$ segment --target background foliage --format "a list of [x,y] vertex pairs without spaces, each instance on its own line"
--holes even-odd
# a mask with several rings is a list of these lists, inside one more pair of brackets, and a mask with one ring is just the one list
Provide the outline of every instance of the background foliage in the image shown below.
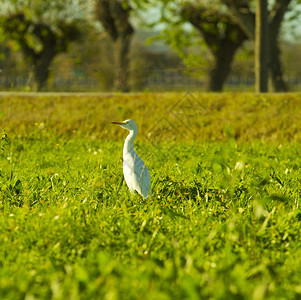
[[[103,18],[96,18],[94,1],[69,0],[64,2],[63,8],[61,1],[11,1],[1,0],[2,8],[0,15],[0,30],[1,34],[0,47],[0,89],[5,90],[19,90],[34,91],[38,89],[50,91],[97,91],[120,90],[144,91],[177,90],[189,89],[206,90],[212,72],[217,68],[217,75],[226,69],[217,63],[216,50],[221,40],[230,42],[226,33],[227,21],[236,19],[233,11],[224,3],[235,3],[236,6],[243,2],[239,0],[207,1],[168,1],[164,0],[142,1],[123,1],[115,0],[110,10],[101,9]],[[269,7],[271,17],[277,15],[277,7],[281,7],[282,3],[290,4],[285,10],[284,21],[280,23],[280,33],[276,30],[273,48],[277,49],[280,77],[290,90],[298,90],[300,83],[299,46],[300,25],[299,16],[300,2],[293,0],[270,1]],[[229,55],[230,64],[227,68],[227,82],[223,81],[224,75],[219,86],[228,89],[252,90],[254,85],[253,40],[250,38],[235,50],[235,56]],[[202,26],[182,12],[190,5],[194,7],[193,11],[205,22]],[[56,37],[50,46],[45,41],[45,36],[36,33],[41,25]],[[25,17],[26,22],[18,25],[9,22],[16,15]],[[130,40],[124,33],[130,28],[131,42],[120,48],[121,40]],[[108,28],[118,28],[118,38],[112,39]],[[34,75],[43,60],[44,75]],[[154,36],[162,39],[146,46],[146,41],[154,40]],[[42,49],[56,49],[51,55]],[[106,7],[107,0],[98,1]],[[254,10],[252,4],[248,11],[252,14]],[[123,87],[118,82],[127,82]],[[31,53],[36,55],[28,55],[28,47]],[[118,7],[124,10],[118,13]],[[42,77],[45,82],[39,83]],[[211,42],[207,43],[210,35]],[[117,80],[119,76],[124,79]]]

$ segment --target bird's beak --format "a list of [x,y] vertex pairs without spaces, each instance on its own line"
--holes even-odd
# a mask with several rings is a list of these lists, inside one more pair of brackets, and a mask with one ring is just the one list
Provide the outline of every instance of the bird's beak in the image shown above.
[[114,121],[110,123],[113,123],[111,124],[124,125],[124,123],[122,122],[118,122]]

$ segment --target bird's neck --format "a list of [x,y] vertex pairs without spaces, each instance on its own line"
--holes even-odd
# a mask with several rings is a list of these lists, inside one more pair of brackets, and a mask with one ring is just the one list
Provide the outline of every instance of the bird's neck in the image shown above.
[[130,152],[134,151],[134,147],[133,144],[135,137],[136,139],[137,132],[134,132],[132,129],[129,134],[126,138],[124,145],[123,152],[124,155]]

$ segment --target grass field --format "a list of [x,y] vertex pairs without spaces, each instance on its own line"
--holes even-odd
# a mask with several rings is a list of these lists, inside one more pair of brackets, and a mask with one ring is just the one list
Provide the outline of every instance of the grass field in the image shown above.
[[[300,203],[301,181],[301,94],[270,95],[234,94],[197,94],[165,93],[159,94],[110,95],[10,94],[0,96],[0,129],[5,130],[8,138],[2,137],[0,155],[0,299],[234,299],[301,299],[301,214]],[[135,149],[148,165],[152,178],[153,197],[146,201],[130,194],[122,178],[122,146],[127,132],[109,123],[129,118],[134,119],[140,128]]]

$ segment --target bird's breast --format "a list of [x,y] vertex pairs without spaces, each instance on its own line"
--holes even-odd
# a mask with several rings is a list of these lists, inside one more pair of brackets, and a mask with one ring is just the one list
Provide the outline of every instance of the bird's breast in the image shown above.
[[123,167],[126,168],[124,167],[129,168],[133,168],[135,163],[135,156],[130,154],[125,154],[127,155],[123,155]]

